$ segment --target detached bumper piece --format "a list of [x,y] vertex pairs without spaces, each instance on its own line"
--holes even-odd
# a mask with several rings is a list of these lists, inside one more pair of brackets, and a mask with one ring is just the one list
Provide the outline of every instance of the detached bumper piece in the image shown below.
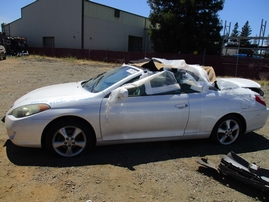
[[212,162],[205,158],[199,159],[198,163],[202,165],[213,169],[220,173],[221,173],[225,175],[236,179],[240,181],[257,189],[264,191],[265,193],[269,194],[269,170],[267,169],[261,168],[259,167],[255,164],[250,163],[240,157],[233,152],[230,152],[226,155],[222,156],[221,160],[218,166],[215,166]]

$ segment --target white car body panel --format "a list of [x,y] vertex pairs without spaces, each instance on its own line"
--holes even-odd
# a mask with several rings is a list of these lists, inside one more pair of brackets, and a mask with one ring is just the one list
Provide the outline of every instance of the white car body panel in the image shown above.
[[82,88],[80,84],[81,83],[77,83],[74,82],[70,83],[60,84],[44,87],[34,90],[18,99],[14,104],[14,105],[21,106],[27,104],[42,103],[46,103],[50,105],[72,102],[81,100],[82,99],[90,99],[92,95],[89,95],[89,92]]
[[177,95],[161,95],[151,96],[129,97],[125,99],[118,99],[111,109],[107,119],[105,116],[106,105],[107,101],[103,100],[101,108],[101,115],[100,120],[102,137],[104,141],[127,140],[143,139],[167,137],[183,136],[186,125],[187,125],[189,112],[189,106],[187,94],[181,94]]
[[261,86],[256,82],[248,79],[240,78],[216,78],[217,84],[220,89],[221,90],[225,89],[238,88],[240,87],[245,88],[261,88]]

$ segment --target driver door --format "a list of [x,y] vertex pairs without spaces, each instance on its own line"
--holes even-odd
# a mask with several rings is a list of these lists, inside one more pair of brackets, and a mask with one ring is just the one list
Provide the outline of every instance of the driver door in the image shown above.
[[117,98],[108,111],[107,106],[107,98],[104,98],[101,104],[100,125],[102,137],[104,141],[131,140],[159,138],[166,138],[179,136],[183,136],[188,121],[189,111],[188,94],[173,94],[169,95],[158,95],[136,96],[130,96],[126,98]]

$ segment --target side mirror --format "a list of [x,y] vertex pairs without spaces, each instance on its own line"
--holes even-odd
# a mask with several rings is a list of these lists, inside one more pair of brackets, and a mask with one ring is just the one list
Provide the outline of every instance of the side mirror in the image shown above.
[[118,97],[124,99],[122,98],[127,98],[128,96],[128,90],[124,88],[120,88],[118,93]]

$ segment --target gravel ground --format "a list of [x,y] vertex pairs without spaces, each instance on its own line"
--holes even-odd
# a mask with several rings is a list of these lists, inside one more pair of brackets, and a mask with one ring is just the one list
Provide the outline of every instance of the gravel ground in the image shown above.
[[[212,170],[202,167],[196,161],[205,156],[217,164],[223,154],[233,151],[250,162],[256,162],[260,167],[269,168],[269,119],[265,127],[252,133],[242,136],[240,141],[230,146],[223,147],[211,144],[206,140],[179,141],[106,146],[97,147],[87,155],[75,158],[59,158],[48,155],[43,149],[22,148],[14,145],[9,141],[3,122],[0,123],[0,178],[0,201],[84,201],[91,200],[92,202],[125,201],[205,201],[213,202],[228,201],[248,202],[253,201],[269,201],[269,196],[237,181],[219,174]],[[16,99],[33,89],[47,85],[59,83],[83,80],[112,68],[115,64],[68,59],[59,59],[33,56],[17,58],[8,58],[0,62],[0,116],[2,117]],[[269,86],[263,86],[267,103],[269,104]]]

